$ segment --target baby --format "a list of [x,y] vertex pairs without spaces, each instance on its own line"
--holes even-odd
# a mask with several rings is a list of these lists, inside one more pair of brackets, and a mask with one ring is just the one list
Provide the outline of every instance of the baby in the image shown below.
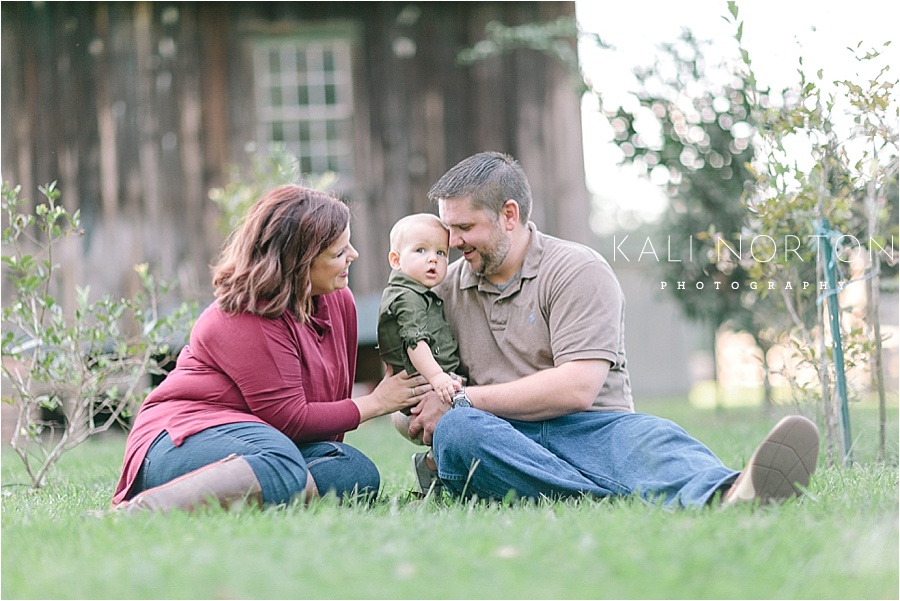
[[[454,375],[459,366],[458,345],[443,314],[443,301],[431,290],[446,277],[449,249],[449,233],[437,216],[428,213],[410,215],[399,220],[390,231],[390,251],[388,257],[392,272],[380,304],[377,332],[379,353],[386,364],[391,365],[395,373],[405,370],[410,374],[420,374],[428,380],[443,402],[450,404],[453,395],[462,385]],[[440,486],[433,459],[430,452],[414,454],[413,462],[420,494],[425,494],[431,489]],[[399,432],[408,438],[409,411],[392,414],[392,422]]]

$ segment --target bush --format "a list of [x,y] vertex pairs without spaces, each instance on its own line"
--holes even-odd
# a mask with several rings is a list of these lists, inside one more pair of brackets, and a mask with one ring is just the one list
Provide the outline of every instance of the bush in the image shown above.
[[76,287],[74,308],[63,307],[57,282],[60,269],[55,253],[67,238],[82,235],[78,210],[72,215],[58,202],[60,195],[55,183],[39,188],[46,200],[30,210],[30,202],[19,197],[20,189],[3,182],[2,189],[4,284],[11,293],[2,310],[2,373],[6,381],[2,400],[18,409],[11,445],[22,460],[34,488],[43,486],[47,473],[63,453],[93,436],[127,420],[149,391],[149,376],[161,373],[186,336],[196,312],[185,302],[166,315],[161,315],[159,301],[169,288],[154,278],[146,264],[135,266],[142,286],[132,298],[116,300],[108,295],[92,302],[89,287]]

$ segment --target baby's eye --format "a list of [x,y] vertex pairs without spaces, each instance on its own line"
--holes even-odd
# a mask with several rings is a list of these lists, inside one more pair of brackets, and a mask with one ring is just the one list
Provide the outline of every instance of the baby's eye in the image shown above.
[[443,250],[438,250],[437,253],[440,256],[447,256],[447,252]]
[[421,247],[415,250],[415,252],[420,254],[424,253],[426,249]]

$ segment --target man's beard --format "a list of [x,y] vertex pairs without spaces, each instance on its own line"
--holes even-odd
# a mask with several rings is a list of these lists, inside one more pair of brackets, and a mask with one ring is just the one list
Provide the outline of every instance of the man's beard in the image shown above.
[[507,256],[511,246],[511,242],[503,235],[504,233],[500,227],[492,228],[492,234],[487,248],[479,249],[477,251],[481,260],[480,266],[474,270],[476,274],[482,277],[488,277],[495,274],[500,268]]

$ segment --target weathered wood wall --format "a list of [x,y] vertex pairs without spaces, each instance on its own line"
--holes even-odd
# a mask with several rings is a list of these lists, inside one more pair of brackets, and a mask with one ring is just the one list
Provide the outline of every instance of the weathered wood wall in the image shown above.
[[[589,200],[584,184],[580,107],[573,76],[551,56],[524,49],[467,66],[457,65],[457,52],[482,38],[490,20],[510,25],[553,20],[575,12],[571,2],[3,2],[2,13],[2,175],[35,199],[38,185],[57,180],[67,207],[81,209],[86,234],[79,247],[63,257],[66,283],[88,283],[98,292],[128,293],[136,283],[131,265],[146,261],[164,277],[177,280],[183,296],[204,300],[210,298],[209,267],[222,241],[216,205],[208,198],[209,188],[224,185],[230,165],[248,161],[245,148],[255,137],[251,40],[258,34],[274,35],[325,22],[349,23],[358,33],[353,54],[354,80],[355,182],[346,194],[354,209],[353,236],[361,255],[350,281],[358,297],[380,291],[387,279],[387,233],[394,220],[413,211],[433,211],[424,194],[446,169],[465,156],[483,150],[501,150],[517,156],[529,174],[536,202],[534,220],[547,232],[588,242]],[[393,51],[397,38],[413,41],[414,54]]]

